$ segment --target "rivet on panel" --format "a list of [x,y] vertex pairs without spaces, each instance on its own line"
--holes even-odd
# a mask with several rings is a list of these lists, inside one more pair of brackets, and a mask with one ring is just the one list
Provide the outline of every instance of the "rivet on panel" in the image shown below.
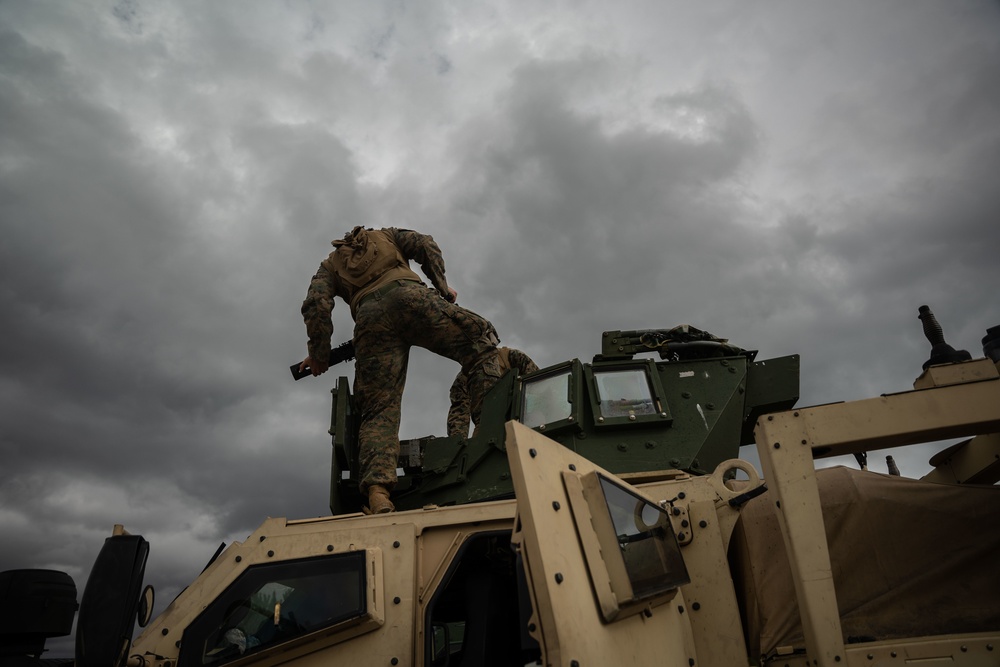
[[273,557],[274,556],[274,552],[273,550],[269,550],[267,553],[268,558],[269,557]]
[[400,546],[400,542],[398,541],[394,541],[393,544],[393,548],[399,548]]
[[535,458],[537,456],[537,452],[534,448],[530,448],[532,449],[529,449],[529,455],[533,458]]
[[561,584],[563,582],[564,578],[562,574],[560,573],[556,573],[554,578],[557,584]]
[[552,504],[553,509],[558,511],[559,510],[561,506],[559,502],[557,501],[553,501]]

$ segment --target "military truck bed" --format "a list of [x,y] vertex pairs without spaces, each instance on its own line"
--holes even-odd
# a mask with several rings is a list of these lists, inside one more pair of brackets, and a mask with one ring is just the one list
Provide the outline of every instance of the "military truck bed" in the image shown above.
[[[816,471],[845,643],[1000,630],[1000,575],[996,560],[1000,550],[1000,487],[944,485],[840,467]],[[804,648],[804,639],[792,577],[771,493],[765,493],[745,505],[730,544],[730,561],[751,655],[772,656],[779,647]]]

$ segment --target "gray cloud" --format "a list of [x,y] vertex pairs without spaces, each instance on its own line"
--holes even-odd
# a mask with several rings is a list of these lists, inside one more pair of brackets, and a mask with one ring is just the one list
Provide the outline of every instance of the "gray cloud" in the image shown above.
[[[1000,323],[995,297],[1000,129],[998,14],[995,4],[973,2],[755,6],[648,3],[627,11],[598,3],[544,9],[515,2],[485,7],[402,7],[394,3],[246,5],[118,2],[0,4],[0,296],[6,344],[0,348],[0,504],[1,566],[65,568],[83,586],[92,558],[115,522],[151,539],[150,576],[165,602],[199,572],[221,540],[242,539],[267,516],[311,517],[328,511],[328,376],[292,384],[286,366],[305,353],[298,310],[308,280],[336,236],[356,224],[403,226],[431,233],[439,242],[462,303],[492,318],[503,338],[545,365],[597,353],[601,331],[692,323],[768,356],[802,354],[802,405],[857,398],[908,388],[930,351],[916,318],[918,305],[931,304],[950,342],[977,355],[984,329]],[[442,433],[454,363],[414,350],[404,402],[403,438]],[[921,475],[934,445],[897,455],[904,474]],[[335,308],[335,343],[351,336],[348,309]]]

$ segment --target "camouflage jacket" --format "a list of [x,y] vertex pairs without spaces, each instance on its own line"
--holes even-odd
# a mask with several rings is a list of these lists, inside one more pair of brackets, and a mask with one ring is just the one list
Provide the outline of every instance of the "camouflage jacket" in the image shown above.
[[[348,301],[353,293],[352,286],[342,284],[335,274],[326,267],[327,259],[320,266],[311,280],[301,310],[308,336],[308,351],[311,358],[328,362],[333,331],[332,314],[335,295]],[[443,297],[448,295],[449,287],[445,278],[445,266],[440,248],[431,236],[409,230],[394,228],[387,228],[380,230],[388,235],[404,259],[416,261],[424,274]],[[340,244],[339,240],[333,242],[335,247]]]

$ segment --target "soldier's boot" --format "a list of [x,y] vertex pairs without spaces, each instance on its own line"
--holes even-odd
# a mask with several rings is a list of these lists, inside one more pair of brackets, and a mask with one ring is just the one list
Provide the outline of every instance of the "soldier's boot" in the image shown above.
[[394,512],[395,508],[389,497],[389,492],[385,487],[378,485],[371,485],[368,490],[369,502],[369,509],[372,514],[378,514]]

